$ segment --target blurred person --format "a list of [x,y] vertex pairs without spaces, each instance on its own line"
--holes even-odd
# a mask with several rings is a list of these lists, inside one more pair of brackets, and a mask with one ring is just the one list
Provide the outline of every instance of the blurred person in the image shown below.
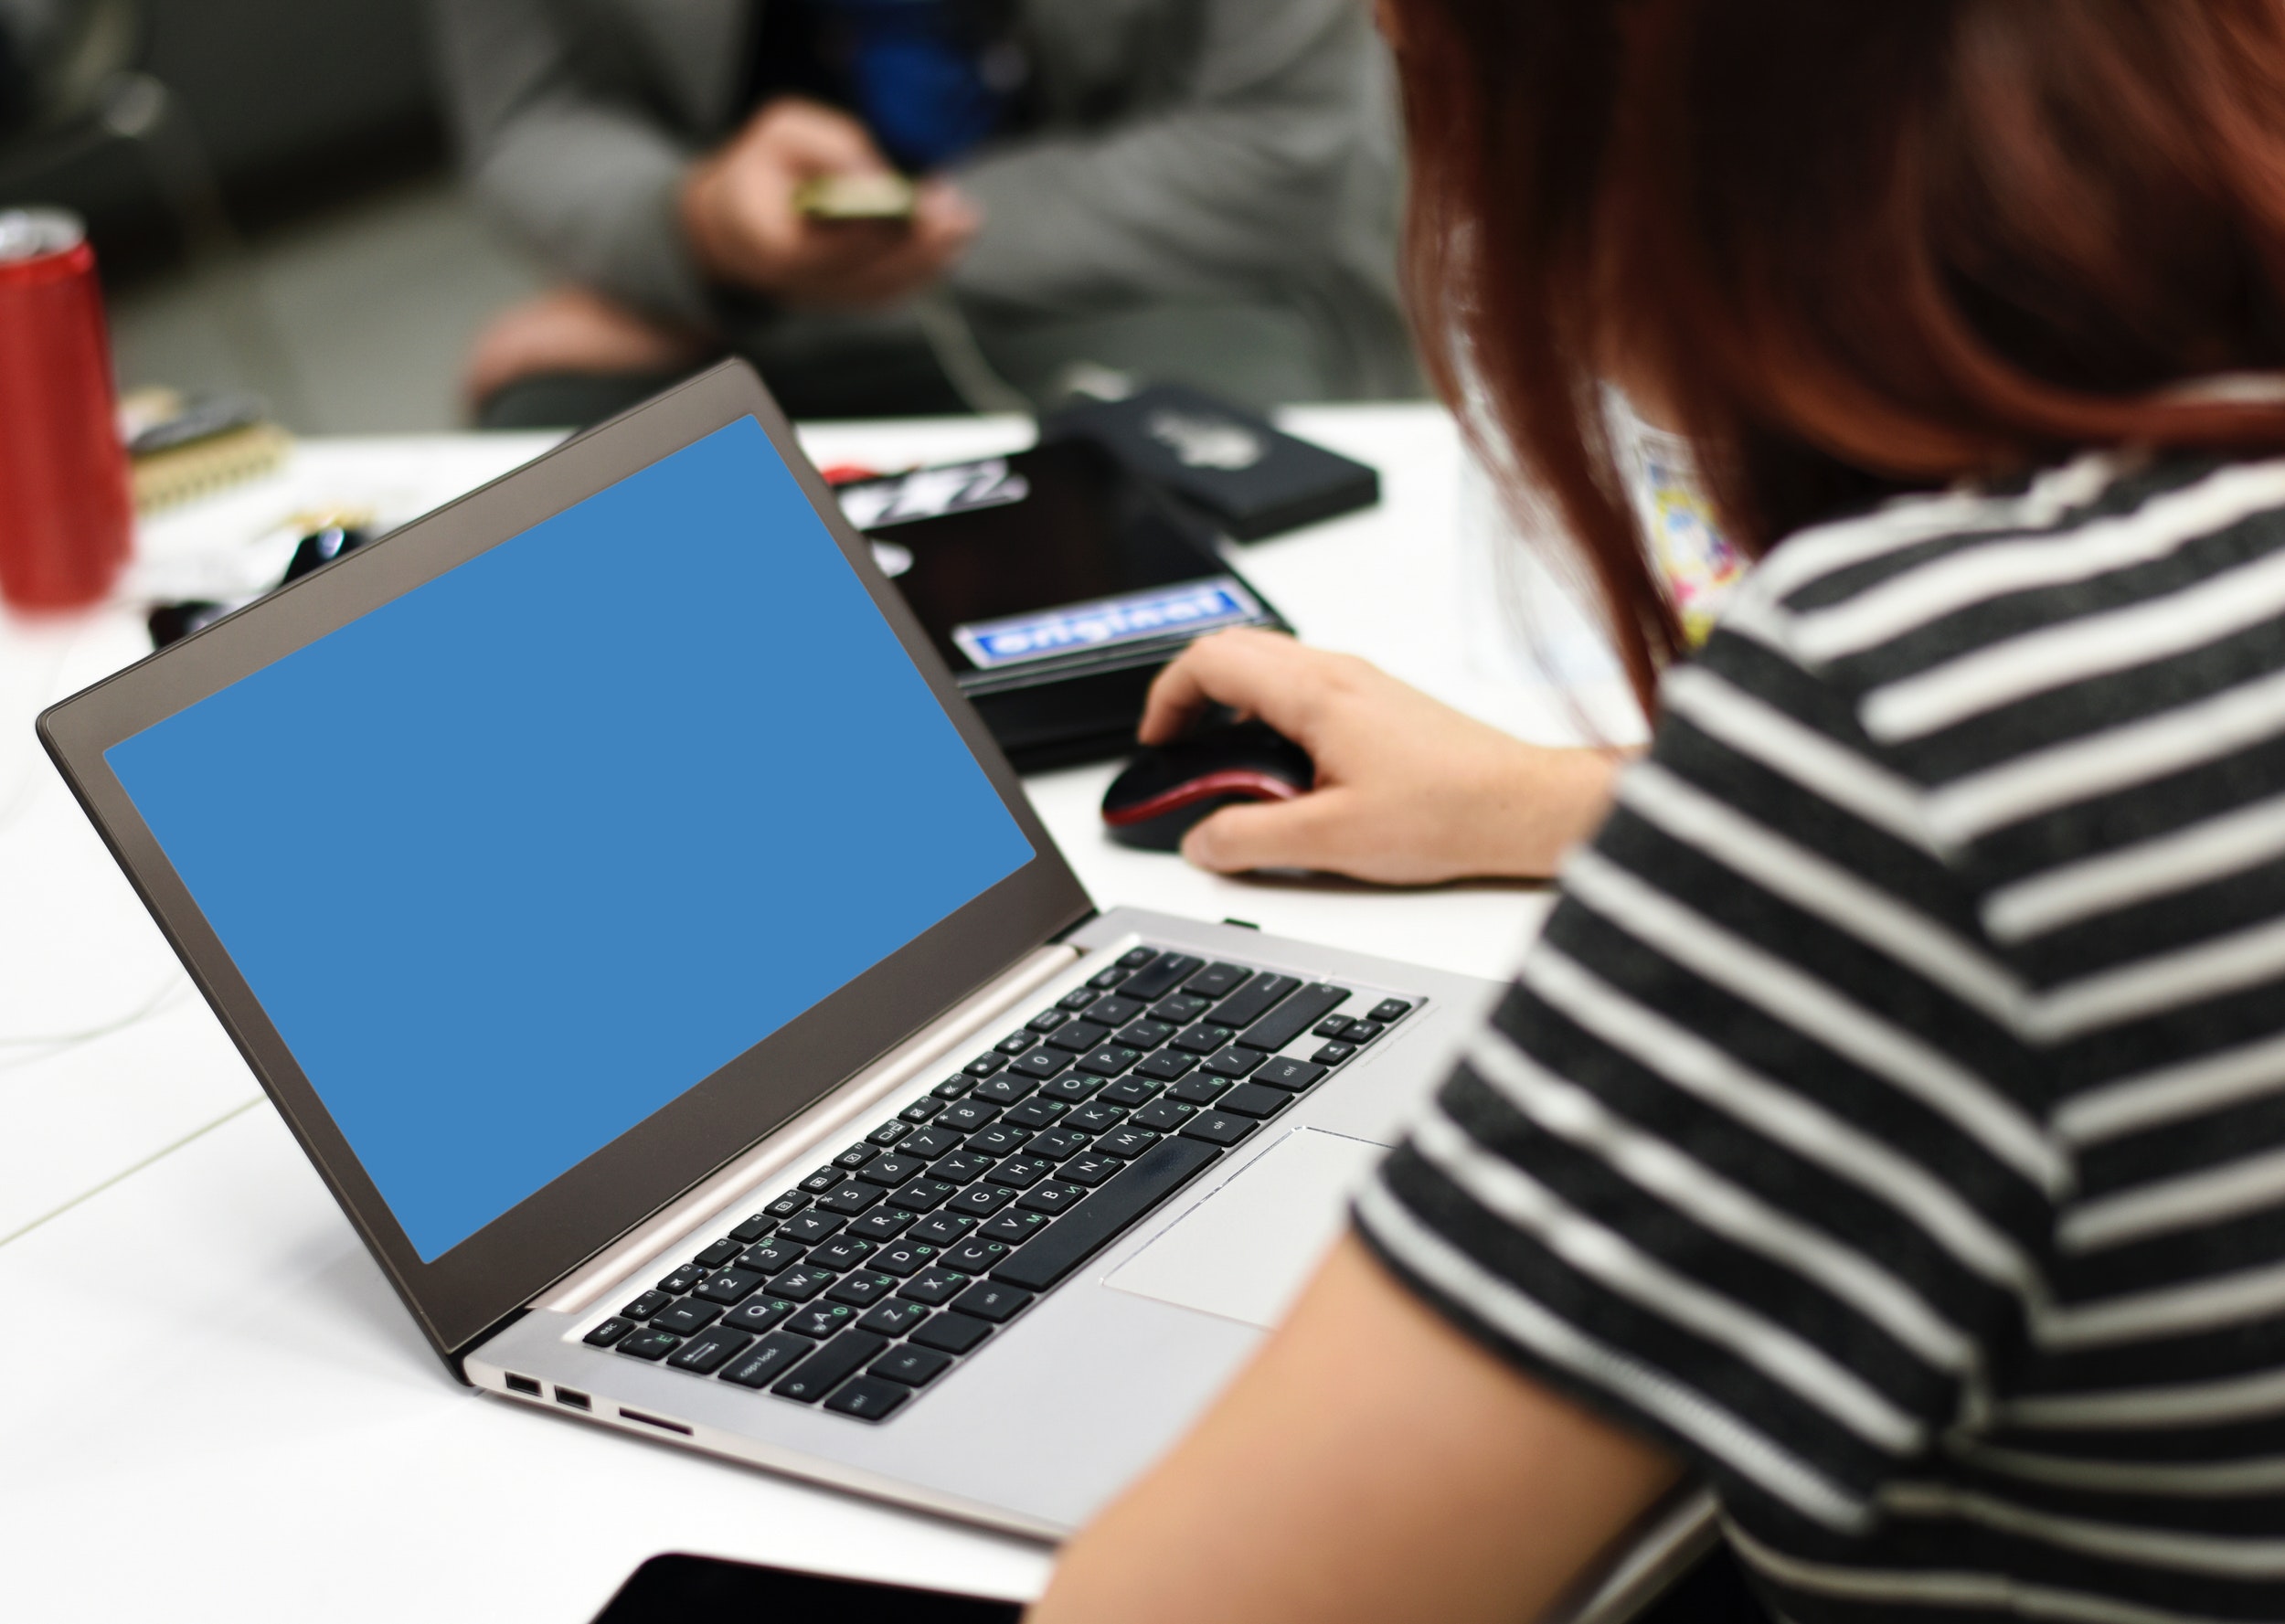
[[[1399,165],[1384,52],[1352,0],[441,0],[433,8],[451,102],[472,182],[485,207],[539,254],[563,285],[502,315],[477,341],[467,380],[488,421],[586,420],[623,406],[728,346],[749,355],[794,416],[951,410],[1004,378],[1043,405],[1099,369],[1201,386],[1244,403],[1414,394],[1419,380],[1394,288]],[[803,181],[894,170],[924,177],[909,222],[819,221],[794,206]]]
[[[1597,791],[1557,786],[1573,834],[1557,903],[1510,992],[1355,1203],[1355,1222],[1290,1315],[1187,1438],[1065,1550],[1036,1624],[1536,1618],[1685,1473],[1717,1491],[1727,1539],[1776,1616],[1794,1621],[2030,1618],[2110,1624],[2285,1619],[2285,9],[2265,0],[1973,0],[1895,7],[1796,0],[1385,0],[1412,140],[1411,268],[1432,370],[1502,455],[1560,504],[1655,727],[1651,751]],[[1188,849],[1211,867],[1318,866],[1393,879],[1546,869],[1559,847],[1536,787],[1583,763],[1532,754],[1349,659],[1259,632],[1204,641],[1161,675],[1142,732],[1165,738],[1211,698],[1267,719],[1317,759],[1313,794],[1208,818]],[[1759,561],[1693,657],[1625,498],[1598,397],[1609,377],[1691,439],[1727,532]]]

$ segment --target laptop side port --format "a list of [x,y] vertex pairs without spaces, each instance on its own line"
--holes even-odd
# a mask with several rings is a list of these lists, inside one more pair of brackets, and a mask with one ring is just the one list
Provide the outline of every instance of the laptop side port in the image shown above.
[[618,1410],[619,1417],[633,1421],[683,1436],[693,1436],[693,1429],[688,1426],[622,1406]]
[[533,1378],[518,1375],[509,1374],[505,1376],[505,1382],[508,1391],[527,1396],[537,1397],[543,1396],[543,1384]]
[[592,1410],[590,1396],[585,1393],[558,1386],[554,1391],[555,1401],[558,1404],[583,1411]]

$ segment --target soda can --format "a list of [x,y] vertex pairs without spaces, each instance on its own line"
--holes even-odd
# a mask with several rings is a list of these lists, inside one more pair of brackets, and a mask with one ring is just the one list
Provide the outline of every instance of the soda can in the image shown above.
[[91,605],[106,596],[131,553],[133,515],[126,455],[119,433],[108,340],[93,253],[79,219],[57,209],[0,209],[0,599],[19,609],[48,611]]

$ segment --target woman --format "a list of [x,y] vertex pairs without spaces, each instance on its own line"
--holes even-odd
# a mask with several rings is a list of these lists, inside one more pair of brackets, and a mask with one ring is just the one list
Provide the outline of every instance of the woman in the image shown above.
[[[1514,462],[1560,499],[1657,726],[1504,1005],[1356,1206],[1356,1225],[1283,1326],[1188,1439],[1068,1550],[1039,1620],[1528,1618],[1685,1471],[1718,1489],[1731,1543],[1778,1613],[1795,1620],[1970,1615],[2120,1621],[2285,1617],[2285,10],[2266,0],[1981,0],[1855,6],[1817,0],[1389,0],[1416,159],[1411,247],[1424,332],[1454,334],[1442,379],[1471,378]],[[1193,850],[1217,866],[1305,861],[1404,878],[1543,860],[1598,797],[1592,762],[1528,758],[1361,669],[1261,638],[1206,643],[1164,677],[1145,730],[1163,735],[1206,695],[1259,713],[1314,752],[1326,785],[1283,813],[1222,813]],[[1611,374],[1695,440],[1728,531],[1763,560],[1707,646],[1689,663],[1628,521],[1594,401]],[[1493,826],[1547,768],[1568,775],[1536,849]],[[1396,790],[1405,751],[1455,764],[1431,794]]]

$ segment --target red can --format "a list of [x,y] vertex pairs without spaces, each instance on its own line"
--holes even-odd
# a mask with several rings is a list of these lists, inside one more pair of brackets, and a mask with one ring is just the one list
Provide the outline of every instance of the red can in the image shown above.
[[103,599],[130,555],[133,514],[126,457],[119,433],[107,334],[93,253],[79,219],[59,210],[0,210],[0,597],[19,609],[55,610],[85,606]]

